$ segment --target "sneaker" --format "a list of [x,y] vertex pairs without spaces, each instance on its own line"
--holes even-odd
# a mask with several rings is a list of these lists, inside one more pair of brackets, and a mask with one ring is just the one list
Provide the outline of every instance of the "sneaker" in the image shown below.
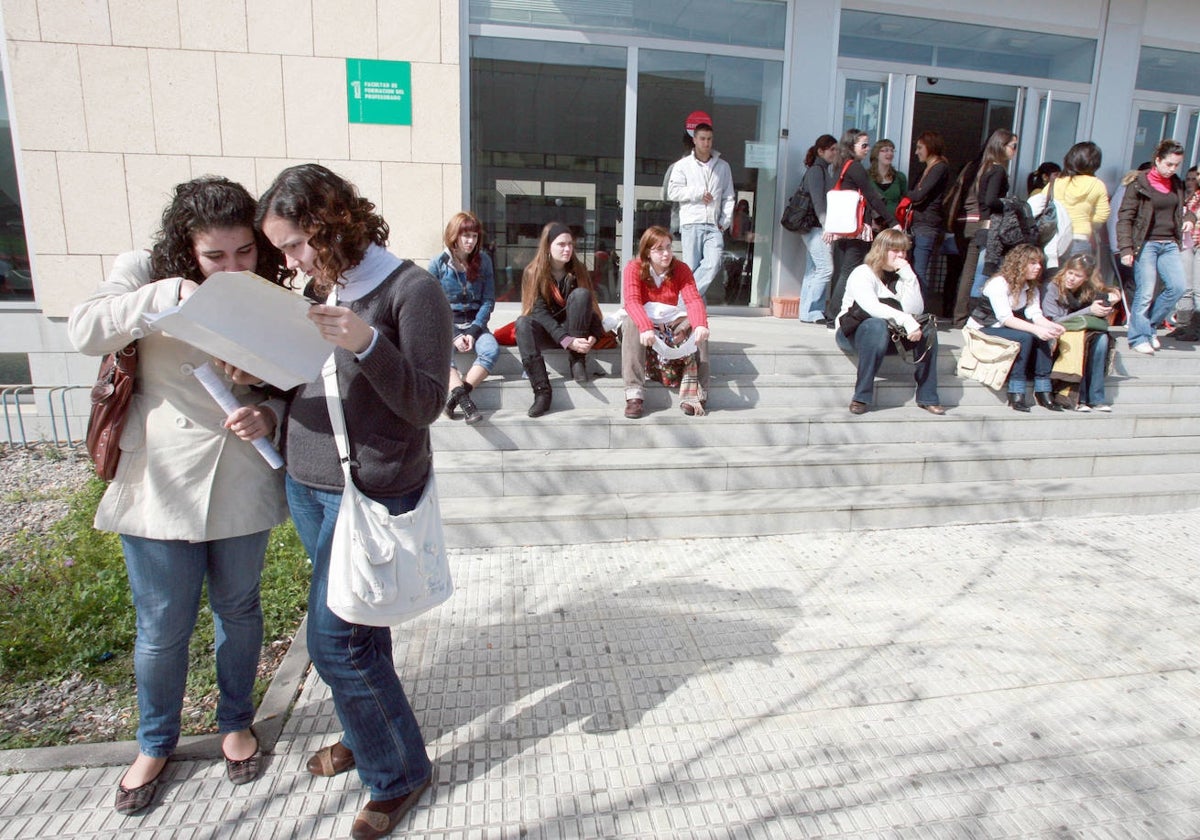
[[1157,336],[1152,336],[1150,343],[1152,347],[1155,351],[1160,350],[1162,347],[1161,342]]
[[1107,404],[1096,404],[1091,407],[1096,411],[1106,413],[1111,413],[1113,409],[1111,405]]
[[1080,402],[1076,407],[1075,411],[1082,413],[1088,413],[1092,411],[1092,408],[1088,404]]
[[1151,343],[1141,343],[1132,347],[1131,350],[1146,355],[1154,355],[1155,351]]

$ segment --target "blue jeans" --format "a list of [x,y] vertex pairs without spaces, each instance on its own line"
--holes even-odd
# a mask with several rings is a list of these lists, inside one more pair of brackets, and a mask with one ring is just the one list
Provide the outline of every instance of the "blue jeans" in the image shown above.
[[[889,337],[888,322],[881,318],[871,317],[858,326],[851,338],[846,337],[840,329],[835,329],[835,340],[839,348],[848,355],[857,356],[857,377],[853,400],[868,404],[873,403],[874,379],[884,358],[889,353],[895,354],[896,350]],[[935,331],[928,336],[930,348],[924,359],[914,366],[914,379],[916,383],[916,399],[919,405],[933,405],[940,404],[937,387],[936,365],[937,361],[937,337]]]
[[1007,339],[1018,343],[1020,347],[1019,355],[1014,361],[1007,380],[1007,393],[1025,395],[1031,373],[1033,375],[1035,393],[1050,394],[1052,387],[1050,378],[1053,362],[1051,343],[1038,338],[1031,333],[1006,327],[983,327],[982,332]]
[[721,263],[724,241],[722,231],[714,224],[682,224],[681,232],[683,260],[692,270],[700,296],[704,298],[709,287],[715,278]]
[[914,242],[912,256],[912,268],[918,279],[923,300],[928,304],[930,293],[930,287],[928,279],[928,271],[932,256],[942,238],[940,234],[916,233],[913,238]]
[[[1176,304],[1186,289],[1186,280],[1178,246],[1174,241],[1161,241],[1153,240],[1145,243],[1134,265],[1135,292],[1129,316],[1128,343],[1131,348],[1150,341],[1156,329],[1174,310]],[[1156,281],[1160,277],[1165,287],[1156,299],[1154,295]]]
[[802,235],[807,252],[806,267],[802,282],[799,311],[799,320],[806,322],[814,322],[823,318],[825,303],[833,273],[832,251],[830,245],[822,240],[823,231],[822,227],[816,227]]
[[215,626],[216,671],[219,690],[217,718],[220,733],[246,730],[254,720],[253,690],[262,643],[263,625],[259,588],[269,530],[243,536],[203,542],[152,539],[120,535],[136,613],[137,635],[133,654],[140,719],[137,734],[140,752],[152,758],[168,758],[177,747],[188,666],[188,653],[205,577]]
[[[499,356],[499,346],[497,341],[490,332],[485,331],[475,338],[473,348],[476,357],[474,363],[484,368],[490,374]],[[466,331],[455,328],[454,336],[462,335]],[[452,359],[452,367],[455,364]]]
[[1096,331],[1088,333],[1088,337],[1093,339],[1088,345],[1088,353],[1085,364],[1085,376],[1080,388],[1080,399],[1090,405],[1098,405],[1107,404],[1105,388],[1105,370],[1109,344],[1109,333]]
[[[400,683],[392,658],[391,629],[347,623],[330,611],[326,603],[331,543],[342,494],[318,490],[297,482],[290,475],[286,477],[287,498],[298,535],[312,561],[313,568],[308,603],[307,643],[313,664],[330,689],[343,730],[342,743],[353,752],[360,777],[376,800],[398,798],[421,786],[433,772],[419,726]],[[420,488],[400,498],[375,498],[394,515],[414,509],[422,493]]]

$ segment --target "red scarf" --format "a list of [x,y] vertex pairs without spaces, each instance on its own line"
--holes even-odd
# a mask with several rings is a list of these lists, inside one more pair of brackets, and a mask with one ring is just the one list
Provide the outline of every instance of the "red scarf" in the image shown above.
[[1171,192],[1172,186],[1172,176],[1162,176],[1155,168],[1150,168],[1147,175],[1149,184],[1157,191],[1164,194]]

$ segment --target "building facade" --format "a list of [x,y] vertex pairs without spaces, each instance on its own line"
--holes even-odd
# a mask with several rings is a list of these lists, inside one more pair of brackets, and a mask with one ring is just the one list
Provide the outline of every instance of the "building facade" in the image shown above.
[[[209,0],[2,0],[4,109],[0,135],[0,269],[9,266],[0,291],[0,384],[79,385],[94,377],[95,361],[71,353],[63,325],[72,305],[102,280],[116,253],[148,246],[173,184],[203,174],[224,174],[260,192],[284,166],[315,159],[352,179],[390,221],[393,251],[423,261],[438,251],[445,219],[464,206],[480,214],[494,249],[499,296],[513,300],[542,223],[559,219],[574,229],[606,303],[618,299],[619,272],[645,226],[671,220],[662,189],[666,168],[682,154],[685,117],[697,109],[712,115],[717,148],[732,167],[737,194],[747,205],[709,304],[762,307],[773,297],[798,296],[804,256],[800,239],[777,226],[780,209],[802,174],[804,153],[818,135],[856,126],[897,143],[899,168],[910,170],[912,139],[931,127],[945,134],[953,163],[973,156],[991,128],[1009,126],[1022,137],[1013,182],[1081,139],[1094,139],[1106,153],[1101,177],[1111,185],[1166,136],[1185,143],[1189,162],[1200,160],[1200,12],[1195,0],[1012,0],[985,11],[973,0]],[[352,69],[361,60],[399,63],[410,76],[411,124],[354,121]]]

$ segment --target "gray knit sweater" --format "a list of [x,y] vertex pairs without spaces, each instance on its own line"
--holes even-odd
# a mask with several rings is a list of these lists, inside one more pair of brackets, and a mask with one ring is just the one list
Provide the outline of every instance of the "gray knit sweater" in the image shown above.
[[[407,260],[378,287],[361,298],[345,304],[379,332],[375,346],[362,361],[343,348],[335,349],[339,385],[349,438],[352,472],[357,488],[374,497],[398,497],[424,485],[431,466],[429,426],[439,415],[447,395],[452,343],[451,312],[439,283],[426,271]],[[329,420],[323,379],[318,379],[293,391],[286,420],[285,453],[288,474],[296,481],[317,489],[339,493],[345,484]]]

